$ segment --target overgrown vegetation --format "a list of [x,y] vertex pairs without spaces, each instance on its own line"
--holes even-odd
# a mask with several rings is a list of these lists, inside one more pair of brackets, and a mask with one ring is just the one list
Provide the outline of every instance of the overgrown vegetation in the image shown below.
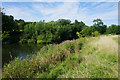
[[118,54],[117,44],[112,38],[112,36],[102,36],[98,37],[89,37],[82,38],[75,40],[68,40],[63,42],[59,44],[50,44],[46,46],[45,46],[38,52],[36,56],[32,55],[33,56],[28,56],[26,59],[22,60],[18,58],[17,58],[9,63],[11,64],[6,64],[3,69],[3,78],[86,78],[118,78],[118,57],[117,52]]
[[102,36],[95,38],[91,38],[91,42],[89,38],[88,40],[89,42],[82,47],[81,55],[82,57],[82,61],[78,67],[76,67],[73,69],[68,70],[67,73],[63,74],[64,75],[59,75],[60,78],[64,77],[69,78],[74,78],[72,77],[77,78],[118,78],[118,47],[116,42],[112,40],[112,36]]
[[[6,64],[3,69],[3,78],[33,78],[37,77],[42,78],[42,77],[53,78],[57,78],[59,74],[63,74],[67,72],[67,70],[71,69],[78,65],[79,65],[82,60],[81,53],[80,55],[80,50],[82,47],[82,46],[86,39],[82,39],[78,40],[68,41],[63,42],[60,44],[50,44],[46,46],[45,46],[40,50],[41,51],[37,53],[37,56],[31,55],[33,56],[28,56],[26,59],[22,60],[18,58],[17,58],[14,60],[9,63],[11,64]],[[61,71],[63,72],[60,72]]]

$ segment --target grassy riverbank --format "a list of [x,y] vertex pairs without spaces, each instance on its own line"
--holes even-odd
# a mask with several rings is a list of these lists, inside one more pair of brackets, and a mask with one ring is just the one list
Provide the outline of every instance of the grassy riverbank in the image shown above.
[[46,46],[43,47],[37,54],[37,56],[33,55],[30,56],[29,55],[27,59],[21,60],[17,58],[13,61],[12,61],[3,68],[3,78],[117,78],[118,76],[118,42],[116,41],[118,37],[119,36],[113,35],[115,36],[111,35],[109,36],[90,37],[87,37],[74,40],[68,40],[63,42],[59,44],[50,44]]

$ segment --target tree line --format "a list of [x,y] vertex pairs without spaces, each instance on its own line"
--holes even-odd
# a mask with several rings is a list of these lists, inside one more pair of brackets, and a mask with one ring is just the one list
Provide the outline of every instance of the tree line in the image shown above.
[[10,15],[10,16],[3,13],[2,14],[2,42],[5,43],[15,43],[19,42],[20,43],[59,43],[65,40],[70,40],[78,38],[78,36],[86,37],[87,36],[96,36],[97,34],[101,35],[106,34],[120,34],[120,26],[118,25],[113,24],[110,26],[105,25],[101,19],[97,19],[93,20],[93,25],[91,26],[87,26],[84,22],[76,20],[72,23],[69,19],[60,19],[56,21],[45,22],[45,20],[38,22],[25,22],[24,20],[20,19],[18,20],[14,19],[14,17]]

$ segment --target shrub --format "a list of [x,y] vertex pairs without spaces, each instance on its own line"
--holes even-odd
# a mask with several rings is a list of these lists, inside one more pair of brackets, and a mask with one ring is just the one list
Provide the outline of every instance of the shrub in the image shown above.
[[95,37],[99,36],[101,34],[97,31],[93,32],[92,31],[92,36]]
[[42,40],[37,40],[37,42],[38,44],[43,43],[45,42]]
[[77,36],[80,38],[83,36],[78,32],[76,32]]
[[26,42],[31,43],[35,43],[35,39],[28,39],[28,41]]
[[21,43],[27,43],[27,39],[22,39],[18,42]]

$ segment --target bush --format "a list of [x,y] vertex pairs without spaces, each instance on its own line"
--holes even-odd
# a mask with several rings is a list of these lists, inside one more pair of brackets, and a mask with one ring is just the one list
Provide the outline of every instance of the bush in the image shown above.
[[97,31],[93,32],[92,31],[92,36],[95,37],[99,36],[101,34]]
[[27,39],[22,39],[18,42],[21,43],[27,43]]
[[45,43],[46,42],[44,38],[46,37],[43,35],[38,35],[37,38],[37,42],[38,44],[43,43]]
[[37,40],[37,42],[38,44],[43,43],[45,42],[42,40]]
[[76,32],[77,36],[80,38],[83,36],[78,32]]
[[120,34],[120,26],[119,25],[115,25],[113,24],[107,28],[106,33],[111,34]]
[[26,42],[31,43],[35,43],[35,39],[28,39],[28,41]]

